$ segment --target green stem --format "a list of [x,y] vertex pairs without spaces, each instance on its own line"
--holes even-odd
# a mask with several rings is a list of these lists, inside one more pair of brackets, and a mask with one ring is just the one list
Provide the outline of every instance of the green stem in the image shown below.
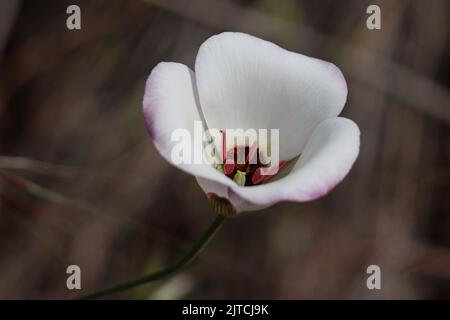
[[214,221],[200,239],[195,244],[189,252],[181,259],[170,267],[137,279],[119,284],[93,293],[82,296],[80,299],[85,300],[94,299],[122,291],[154,281],[159,280],[178,271],[189,264],[197,258],[197,257],[207,245],[213,237],[219,230],[226,218],[225,216],[218,214]]

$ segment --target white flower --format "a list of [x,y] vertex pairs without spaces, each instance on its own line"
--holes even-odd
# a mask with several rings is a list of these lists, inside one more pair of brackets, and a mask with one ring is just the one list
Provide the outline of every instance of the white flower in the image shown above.
[[245,175],[240,175],[233,180],[210,164],[174,164],[179,168],[195,176],[201,187],[220,211],[237,212],[261,209],[280,201],[309,201],[325,195],[344,178],[351,168],[359,152],[360,133],[357,125],[351,120],[338,116],[344,106],[347,96],[347,84],[341,72],[334,64],[285,50],[270,42],[242,33],[225,32],[210,38],[201,45],[195,63],[195,73],[183,64],[162,62],[155,67],[147,80],[143,104],[144,112],[149,132],[158,150],[165,159],[171,162],[171,150],[175,142],[171,140],[171,132],[182,127],[192,132],[194,121],[203,120],[209,128],[243,129],[256,128],[279,129],[279,158],[291,164],[279,173],[284,176],[257,185],[241,186]]

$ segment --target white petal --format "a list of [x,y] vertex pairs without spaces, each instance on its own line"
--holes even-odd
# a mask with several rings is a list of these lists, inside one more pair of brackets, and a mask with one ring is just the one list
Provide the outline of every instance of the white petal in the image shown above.
[[[229,186],[227,186],[219,182],[205,178],[197,177],[197,181],[200,186],[205,193],[206,194],[214,194],[221,198],[227,199],[232,205],[236,212],[250,211],[254,211],[264,209],[270,205],[261,205],[247,200],[243,198],[238,194]],[[235,187],[235,185],[232,186]]]
[[337,116],[341,111],[345,103],[347,95],[347,86],[342,74],[338,68],[330,63],[286,50],[270,42],[246,34],[226,32],[212,37],[203,43],[198,52],[195,68],[200,101],[204,116],[209,127],[221,129],[249,128],[258,129],[280,129],[280,159],[289,160],[299,154],[304,147],[313,129],[324,119]]
[[302,202],[316,199],[326,194],[345,177],[351,168],[359,153],[360,133],[356,124],[349,119],[338,117],[325,120],[316,127],[307,143],[303,152],[293,169],[287,176],[276,181],[257,186],[245,187],[233,187],[232,191],[242,198],[254,204],[261,205],[270,205],[283,200]]
[[[213,181],[218,181],[224,186],[234,185],[233,181],[215,169],[211,165],[204,163],[200,164],[174,163],[171,155],[173,147],[179,142],[171,140],[171,136],[175,129],[186,129],[190,134],[193,139],[194,135],[194,121],[200,121],[198,109],[198,102],[196,98],[195,75],[188,67],[182,64],[174,63],[160,63],[155,67],[147,80],[143,102],[143,108],[148,130],[158,150],[165,159],[177,167],[193,175],[206,178]],[[192,158],[194,153],[194,143],[191,143],[191,152]]]

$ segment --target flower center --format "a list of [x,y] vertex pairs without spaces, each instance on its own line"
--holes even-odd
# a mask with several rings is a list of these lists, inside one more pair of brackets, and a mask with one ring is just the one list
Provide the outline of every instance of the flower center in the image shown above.
[[216,168],[224,173],[228,177],[241,186],[250,186],[262,184],[270,180],[279,173],[281,169],[285,166],[286,161],[282,160],[279,163],[278,167],[273,170],[269,170],[270,165],[266,165],[261,161],[260,150],[255,142],[251,147],[246,146],[234,147],[223,153],[223,165],[216,166]]

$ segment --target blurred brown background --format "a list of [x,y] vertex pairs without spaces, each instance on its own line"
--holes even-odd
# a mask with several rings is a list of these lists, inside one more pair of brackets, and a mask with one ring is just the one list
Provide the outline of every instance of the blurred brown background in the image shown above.
[[[198,47],[207,37],[225,30],[242,31],[270,40],[288,49],[334,62],[341,68],[348,82],[349,96],[344,115],[355,120],[362,131],[360,156],[348,177],[328,196],[307,204],[282,203],[260,212],[243,214],[228,222],[197,262],[173,278],[113,296],[119,298],[294,298],[450,298],[450,127],[449,28],[450,4],[447,0],[381,1],[214,0],[174,1],[153,0],[69,1],[34,1],[0,0],[0,298],[69,298],[80,294],[66,289],[66,266],[76,264],[81,267],[83,294],[164,267],[180,257],[215,218],[194,178],[169,166],[156,151],[146,133],[141,107],[144,83],[153,66],[162,61],[177,61],[193,66]],[[382,267],[382,291],[366,289],[366,267],[372,263]],[[366,28],[367,5],[379,4],[382,14],[382,30],[372,32]],[[82,12],[82,31],[66,30],[67,5],[78,4]]]

